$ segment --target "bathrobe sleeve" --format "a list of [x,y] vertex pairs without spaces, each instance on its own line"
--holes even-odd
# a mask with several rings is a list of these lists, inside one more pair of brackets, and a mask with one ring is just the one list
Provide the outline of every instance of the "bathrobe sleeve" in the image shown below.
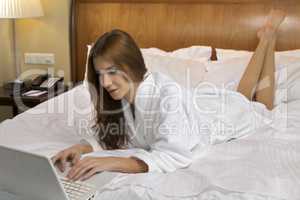
[[95,152],[92,156],[107,156],[132,157],[137,158],[145,162],[148,166],[148,172],[171,172],[177,169],[184,168],[190,165],[192,161],[192,155],[191,146],[192,140],[188,117],[182,98],[183,98],[178,89],[170,87],[166,87],[160,91],[159,100],[152,100],[159,105],[156,106],[158,113],[158,117],[152,125],[153,129],[150,131],[150,135],[146,136],[149,149],[133,148],[126,150],[107,151],[105,150],[99,152]]
[[103,150],[103,149],[100,144],[99,141],[96,136],[88,136],[90,137],[85,137],[80,140],[80,144],[87,144],[91,145],[92,148],[94,152],[98,151]]
[[161,96],[165,97],[160,100],[160,110],[158,123],[158,127],[154,133],[154,139],[150,146],[149,151],[139,151],[132,155],[137,158],[144,161],[148,166],[149,172],[171,172],[177,170],[175,169],[184,168],[190,165],[192,161],[192,153],[190,143],[191,135],[191,131],[188,118],[185,110],[183,104],[181,97],[171,91],[167,90],[168,91],[163,92]]

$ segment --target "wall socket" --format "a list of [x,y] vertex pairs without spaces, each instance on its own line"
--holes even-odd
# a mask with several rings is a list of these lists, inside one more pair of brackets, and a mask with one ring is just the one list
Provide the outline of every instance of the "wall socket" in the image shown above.
[[24,54],[25,60],[25,64],[33,64],[50,65],[54,65],[55,63],[55,55],[51,53],[26,53]]

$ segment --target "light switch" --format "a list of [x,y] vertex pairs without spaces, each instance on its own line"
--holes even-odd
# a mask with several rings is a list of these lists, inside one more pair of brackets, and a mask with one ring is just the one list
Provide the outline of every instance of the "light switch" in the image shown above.
[[50,65],[54,65],[55,63],[55,55],[51,53],[25,53],[24,58],[25,56],[25,64],[33,64]]

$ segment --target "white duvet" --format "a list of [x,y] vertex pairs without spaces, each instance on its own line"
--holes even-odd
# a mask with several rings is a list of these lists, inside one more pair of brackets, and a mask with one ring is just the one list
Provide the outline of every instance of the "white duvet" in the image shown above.
[[126,196],[129,199],[232,199],[300,199],[300,136],[298,131],[300,124],[295,119],[300,117],[300,101],[296,101],[289,103],[290,111],[288,121],[290,126],[284,130],[269,127],[265,127],[260,129],[249,137],[218,145],[213,146],[209,149],[195,162],[190,167],[166,174],[145,174],[127,175],[121,174],[116,177],[108,184],[101,189],[100,199],[124,199]]
[[[99,189],[98,200],[112,199],[129,200],[149,199],[172,200],[182,199],[187,200],[262,200],[277,200],[281,199],[296,200],[300,199],[300,100],[295,100],[287,103],[281,103],[272,111],[273,123],[265,126],[252,133],[248,137],[213,146],[200,154],[199,159],[186,169],[181,169],[174,172],[165,174],[157,173],[135,174],[127,174],[104,172],[99,174],[88,181],[97,185]],[[7,120],[0,124],[0,145],[3,145],[33,152],[51,157],[60,150],[79,142],[82,137],[88,135],[93,115],[91,115],[91,107],[88,92],[80,86],[68,92],[38,106],[22,114],[11,120]],[[12,200],[18,198],[0,191],[0,200]],[[195,56],[195,47],[190,55]],[[98,155],[93,153],[86,156]],[[178,52],[185,55],[183,51]]]
[[[189,167],[172,173],[164,174],[157,173],[137,174],[132,175],[116,173],[104,172],[89,180],[99,187],[99,200],[110,199],[222,199],[300,199],[300,136],[299,132],[300,124],[300,101],[294,101],[285,106],[279,107],[273,111],[281,114],[274,115],[279,122],[286,121],[286,126],[276,123],[269,127],[263,127],[249,137],[214,146],[201,154],[200,158]],[[0,145],[4,145],[30,151],[51,157],[58,151],[78,142],[88,132],[80,131],[81,118],[87,125],[90,119],[89,112],[89,99],[87,93],[82,91],[84,87],[80,86],[70,91],[18,116],[14,119],[3,122],[0,126]],[[77,97],[72,101],[86,113],[78,115],[79,110],[72,109],[69,105],[69,96]],[[281,113],[282,107],[286,108],[288,112]],[[71,120],[67,117],[70,113],[74,114]],[[48,113],[40,113],[45,109]],[[61,113],[57,112],[61,107]]]

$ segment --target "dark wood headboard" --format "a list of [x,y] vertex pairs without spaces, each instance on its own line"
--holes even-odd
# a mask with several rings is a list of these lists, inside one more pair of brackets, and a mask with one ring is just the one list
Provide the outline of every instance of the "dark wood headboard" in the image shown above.
[[277,50],[281,50],[300,49],[300,0],[72,0],[71,31],[71,63],[72,81],[77,82],[83,80],[85,67],[87,49],[86,45],[91,43],[104,33],[114,28],[118,28],[128,32],[133,36],[141,48],[154,47],[166,50],[172,50],[193,45],[200,45],[213,46],[219,48],[246,50],[254,50],[257,44],[256,31],[264,22],[266,16],[271,8],[278,7],[285,9],[288,14],[288,18],[280,29]]

